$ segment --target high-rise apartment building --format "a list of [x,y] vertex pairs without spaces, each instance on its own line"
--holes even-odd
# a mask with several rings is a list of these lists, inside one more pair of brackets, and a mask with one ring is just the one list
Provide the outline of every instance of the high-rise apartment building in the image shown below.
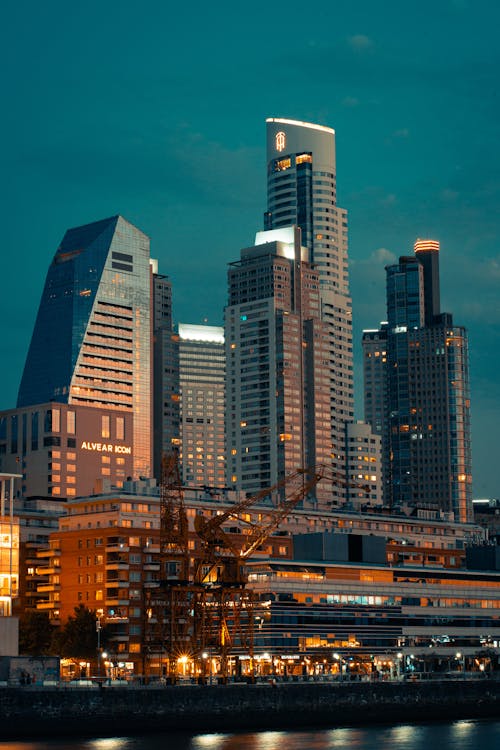
[[373,433],[381,438],[381,463],[382,485],[382,498],[388,495],[386,488],[386,482],[388,482],[389,470],[388,464],[390,456],[388,438],[388,410],[387,377],[387,323],[382,322],[379,329],[365,329],[362,334],[363,370],[364,421],[371,426]]
[[226,480],[225,431],[225,362],[224,329],[216,326],[185,324],[178,324],[178,347],[180,402],[180,454],[183,483],[188,486],[224,487]]
[[[336,185],[335,131],[331,128],[309,123],[279,118],[268,118],[267,123],[268,202],[264,228],[273,229],[293,225],[299,226],[302,233],[302,243],[309,251],[310,262],[318,272],[321,303],[321,319],[328,325],[331,440],[331,461],[336,472],[343,472],[345,465],[345,423],[353,420],[352,306],[349,290],[347,244],[347,212],[336,204]],[[345,499],[344,489],[334,487],[334,504],[341,504]]]
[[[308,262],[308,250],[301,246],[299,228],[289,227],[257,233],[255,246],[242,250],[240,260],[231,264],[228,275],[229,301],[225,313],[227,386],[226,429],[228,472],[228,484],[237,489],[252,493],[273,485],[297,469],[331,464],[331,429],[328,326],[320,318],[319,274]],[[316,500],[332,504],[331,478],[316,486]]]
[[347,498],[350,504],[357,508],[364,506],[381,506],[383,501],[382,490],[381,455],[381,437],[373,432],[370,424],[359,420],[346,424],[346,460]]
[[114,456],[128,457],[127,472],[134,476],[150,476],[152,469],[151,269],[148,237],[119,215],[104,220],[68,230],[54,256],[48,272],[18,394],[18,416],[9,413],[7,425],[0,429],[0,442],[6,440],[5,452],[23,465],[26,450],[35,453],[38,448],[51,448],[53,462],[59,465],[64,451],[71,450],[71,465],[78,465],[78,456],[93,453],[105,456],[112,470],[106,476],[114,478]]
[[[387,421],[386,431],[387,469],[386,500],[393,506],[407,505],[453,513],[457,521],[468,522],[472,520],[471,454],[470,441],[470,407],[467,334],[465,328],[453,325],[452,315],[440,312],[439,295],[439,243],[431,240],[416,240],[414,256],[400,258],[398,263],[387,267],[387,379],[376,381],[381,389],[380,400],[386,397]],[[365,348],[365,380],[369,360]]]

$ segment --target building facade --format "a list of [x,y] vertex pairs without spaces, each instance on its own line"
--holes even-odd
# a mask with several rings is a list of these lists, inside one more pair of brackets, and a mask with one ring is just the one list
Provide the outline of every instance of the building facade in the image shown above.
[[152,469],[152,453],[151,280],[149,238],[119,215],[107,219],[67,230],[49,268],[19,389],[17,406],[21,408],[54,402],[71,406],[82,406],[131,416],[133,476],[150,476]]
[[183,483],[187,486],[225,487],[226,479],[225,430],[225,357],[224,328],[215,326],[186,324],[178,325],[178,344],[180,407],[180,455]]
[[[227,387],[226,429],[228,472],[227,485],[252,494],[270,487],[298,469],[331,464],[331,424],[328,357],[328,327],[321,319],[318,273],[308,264],[308,251],[300,244],[300,229],[289,227],[257,233],[256,246],[241,250],[241,260],[231,265],[228,276],[230,300],[225,312]],[[316,494],[324,504],[332,502],[332,478],[319,483]]]
[[160,481],[161,475],[162,454],[172,450],[172,445],[177,444],[179,437],[179,422],[180,418],[179,405],[178,352],[173,331],[172,306],[172,286],[168,277],[159,274],[154,266],[153,283],[153,434],[153,475]]
[[387,323],[382,322],[379,329],[365,329],[362,334],[363,374],[364,421],[371,426],[373,433],[381,438],[382,501],[388,503],[390,498],[389,481],[390,473],[389,468],[390,456],[388,422],[389,411],[388,405],[387,346]]
[[[267,123],[268,202],[264,228],[273,229],[294,225],[300,226],[302,234],[302,244],[308,249],[310,262],[318,272],[321,303],[321,318],[328,328],[331,441],[331,462],[336,473],[343,473],[345,464],[345,422],[353,420],[352,304],[349,289],[347,245],[347,212],[337,205],[336,180],[335,131],[330,128],[309,123],[279,118],[268,118]],[[333,504],[340,505],[345,499],[343,488],[337,485],[333,489]]]
[[16,482],[15,492],[17,497],[74,497],[100,491],[106,482],[120,487],[134,472],[134,425],[132,413],[103,406],[99,408],[77,404],[69,404],[55,401],[0,412],[0,471],[21,472],[22,478]]
[[351,423],[346,423],[346,460],[347,498],[349,503],[355,507],[368,506],[379,506],[383,504],[382,487],[381,454],[381,437],[372,431],[371,425],[359,420]]
[[365,344],[365,384],[373,364],[373,345],[378,346],[387,334],[387,380],[383,381],[384,367],[372,382],[372,392],[380,403],[386,402],[385,440],[383,437],[386,499],[394,507],[406,505],[452,513],[456,519],[465,522],[472,520],[472,494],[470,428],[470,394],[468,364],[468,342],[465,328],[453,325],[452,315],[439,311],[439,243],[431,240],[416,240],[414,256],[400,258],[398,263],[387,267],[387,328],[379,331],[379,341],[375,341],[373,332]]

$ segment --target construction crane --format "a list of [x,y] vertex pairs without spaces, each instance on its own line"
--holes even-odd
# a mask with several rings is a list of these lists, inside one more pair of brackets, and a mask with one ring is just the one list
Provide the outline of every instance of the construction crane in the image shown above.
[[[255,600],[253,593],[246,585],[245,563],[279,527],[283,521],[314,489],[322,479],[333,477],[340,484],[340,478],[328,468],[298,469],[272,486],[244,499],[210,518],[198,514],[194,520],[195,537],[189,545],[187,516],[180,479],[177,454],[173,453],[163,458],[160,504],[160,583],[149,595],[148,627],[151,648],[165,649],[168,659],[168,670],[171,681],[176,679],[179,659],[188,655],[202,664],[201,654],[215,647],[220,663],[220,672],[223,678],[227,675],[230,656],[236,647],[253,661],[254,619]],[[222,529],[230,519],[235,519],[242,534],[237,535]],[[248,512],[251,507],[257,512],[258,520],[253,522]],[[264,501],[274,497],[280,498],[272,505]]]
[[[303,499],[309,495],[316,485],[324,476],[323,472],[315,470],[298,469],[272,486],[239,502],[220,514],[208,519],[201,515],[195,516],[195,531],[201,543],[197,565],[197,578],[201,583],[209,581],[213,570],[218,568],[219,580],[223,583],[235,585],[246,582],[243,570],[245,560],[253,554]],[[221,527],[231,518],[237,520],[244,533],[237,540],[234,535],[229,534]],[[274,506],[264,506],[260,504],[265,498],[285,489],[285,497]],[[260,518],[258,522],[253,522],[243,513],[250,508],[258,509]],[[287,494],[286,489],[291,484],[292,490]]]

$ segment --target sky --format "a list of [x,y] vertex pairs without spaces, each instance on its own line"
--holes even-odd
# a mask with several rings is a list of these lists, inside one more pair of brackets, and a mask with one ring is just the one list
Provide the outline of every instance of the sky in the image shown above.
[[287,117],[331,126],[336,130],[338,204],[348,210],[350,275],[354,319],[356,416],[362,418],[361,332],[385,319],[385,266],[412,252],[417,236],[440,240],[441,307],[469,330],[474,497],[500,497],[498,440],[500,349],[500,164],[499,135],[500,7],[491,0],[384,0],[338,0],[236,3],[223,1],[170,4],[162,0],[87,0],[83,2],[19,0],[3,9],[0,33],[3,113],[0,119],[2,254],[0,409],[13,408],[47,269],[66,229],[120,213],[151,237],[151,256],[158,258],[160,271],[172,279],[175,322],[221,324],[226,295],[227,264],[238,259],[241,248],[252,245],[266,206],[265,117]]

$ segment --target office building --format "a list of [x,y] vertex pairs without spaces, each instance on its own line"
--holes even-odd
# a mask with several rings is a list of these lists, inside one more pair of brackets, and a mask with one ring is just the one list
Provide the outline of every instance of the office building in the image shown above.
[[[228,274],[229,302],[225,312],[227,387],[226,428],[228,472],[228,486],[253,494],[274,484],[298,469],[331,464],[331,415],[329,406],[328,327],[320,318],[319,276],[308,262],[308,251],[300,244],[300,229],[290,227],[258,233],[255,246],[242,250],[240,260],[231,264]],[[332,477],[318,484],[315,497],[323,503],[332,503]]]
[[[388,502],[394,507],[405,505],[442,513],[449,513],[462,522],[472,521],[470,422],[470,407],[467,334],[465,328],[453,325],[452,315],[440,312],[439,295],[439,243],[431,240],[416,240],[414,256],[400,258],[398,263],[387,267],[387,383],[377,379],[379,401],[387,397],[386,457]],[[368,373],[370,358],[365,355],[365,378]]]
[[109,481],[120,487],[126,478],[133,475],[133,443],[132,414],[124,411],[54,402],[4,411],[0,413],[0,471],[22,472],[22,479],[16,482],[15,497],[72,497],[101,491],[103,481]]
[[[268,118],[267,123],[268,202],[264,228],[273,229],[294,225],[300,226],[303,244],[309,251],[309,260],[318,273],[321,304],[321,318],[328,328],[331,441],[331,462],[338,473],[344,472],[345,463],[345,423],[353,420],[353,373],[351,300],[349,290],[347,246],[347,212],[337,205],[336,186],[335,130],[310,123],[278,118]],[[342,487],[334,487],[334,504],[339,505],[346,499]]]
[[[25,408],[54,403],[75,407],[84,407],[104,412],[101,438],[109,445],[124,440],[123,426],[130,421],[130,432],[125,437],[131,447],[132,476],[150,476],[152,469],[152,455],[151,280],[149,238],[119,215],[103,220],[68,230],[56,251],[48,272],[18,394],[17,408]],[[116,414],[116,434],[112,435],[110,414]],[[66,409],[69,418],[76,409]]]
[[169,278],[159,274],[155,263],[153,267],[153,436],[153,475],[160,481],[163,454],[171,451],[173,445],[178,445],[180,412],[179,411],[178,350],[175,340],[172,315],[172,286]]

